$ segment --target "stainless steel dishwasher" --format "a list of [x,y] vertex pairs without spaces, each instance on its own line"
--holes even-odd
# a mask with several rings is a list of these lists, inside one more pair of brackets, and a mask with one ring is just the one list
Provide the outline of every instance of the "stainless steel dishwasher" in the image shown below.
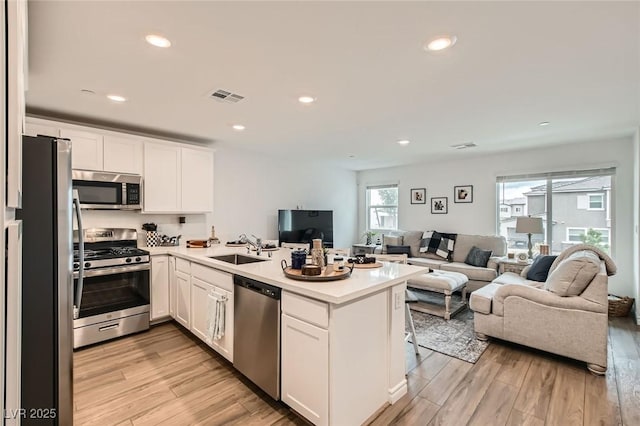
[[274,399],[280,400],[280,309],[281,289],[264,283],[240,276],[234,274],[234,352],[233,361],[234,367]]

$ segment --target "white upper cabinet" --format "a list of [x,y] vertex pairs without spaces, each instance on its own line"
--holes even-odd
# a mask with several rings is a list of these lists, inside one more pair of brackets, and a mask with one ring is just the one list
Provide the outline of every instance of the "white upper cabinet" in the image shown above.
[[27,121],[25,129],[25,135],[31,136],[44,135],[42,136],[60,137],[60,131],[58,127],[51,125],[28,122]]
[[31,136],[43,135],[70,139],[72,143],[72,168],[77,169],[103,171],[134,174],[142,174],[143,164],[143,140],[126,134],[96,130],[79,126],[60,123],[52,121],[33,118],[29,118],[26,123],[25,134]]
[[153,143],[144,143],[144,210],[146,212],[180,212],[180,191],[181,187],[180,178],[180,145]]
[[62,128],[60,131],[60,136],[71,140],[72,152],[72,169],[93,170],[103,171],[103,136],[99,134],[89,132],[73,130]]
[[104,171],[118,172],[123,173],[138,174],[142,174],[142,169],[143,145],[142,141],[130,138],[108,135],[104,135],[103,158]]
[[214,162],[213,152],[208,150],[192,149],[183,147],[181,151],[181,164],[182,168],[181,189],[181,210],[187,212],[207,212],[213,210],[213,172]]
[[175,144],[146,142],[144,146],[144,212],[183,213],[199,213],[213,211],[213,151],[205,149],[191,148]]

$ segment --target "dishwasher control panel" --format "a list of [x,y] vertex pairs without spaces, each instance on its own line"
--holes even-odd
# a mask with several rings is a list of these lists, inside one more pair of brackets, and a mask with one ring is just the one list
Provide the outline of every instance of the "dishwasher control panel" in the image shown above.
[[234,275],[233,279],[235,285],[241,286],[248,289],[261,294],[268,297],[279,300],[281,297],[281,289],[277,287],[238,275]]

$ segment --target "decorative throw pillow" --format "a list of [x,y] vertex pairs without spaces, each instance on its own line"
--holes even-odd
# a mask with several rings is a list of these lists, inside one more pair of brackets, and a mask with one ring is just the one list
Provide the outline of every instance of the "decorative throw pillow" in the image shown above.
[[453,258],[453,251],[455,247],[455,243],[457,236],[457,234],[453,233],[445,233],[441,232],[437,231],[442,237],[447,238],[453,241],[452,247],[447,258],[448,261],[453,261],[452,256]]
[[473,246],[469,252],[465,260],[465,263],[473,266],[486,268],[490,257],[491,257],[492,251],[490,250],[483,250],[475,246]]
[[410,246],[397,245],[387,245],[386,248],[386,253],[389,254],[407,254],[407,256],[410,256],[411,254],[410,250]]
[[387,235],[383,235],[382,238],[382,248],[383,254],[387,253],[385,248],[389,245],[393,245],[396,246],[404,244],[403,243],[403,237],[402,235],[398,236]]
[[538,255],[530,267],[527,272],[526,277],[529,280],[540,282],[545,282],[548,277],[550,267],[557,257],[558,256],[552,255]]
[[601,260],[593,251],[577,251],[559,263],[555,269],[549,275],[545,284],[546,289],[560,296],[576,296],[582,293],[591,282],[600,269]]
[[445,237],[437,231],[429,231],[424,233],[419,250],[422,253],[432,253],[444,259],[449,259],[453,251],[455,240]]

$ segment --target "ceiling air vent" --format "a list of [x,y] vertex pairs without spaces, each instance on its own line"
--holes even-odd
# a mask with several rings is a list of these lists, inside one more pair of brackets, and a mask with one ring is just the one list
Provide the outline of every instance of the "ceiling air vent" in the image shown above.
[[474,147],[478,146],[476,144],[472,142],[470,142],[466,143],[453,145],[451,145],[452,148],[459,149],[465,149]]
[[224,90],[220,89],[210,93],[209,97],[218,101],[223,102],[232,103],[236,103],[244,99],[244,96]]

